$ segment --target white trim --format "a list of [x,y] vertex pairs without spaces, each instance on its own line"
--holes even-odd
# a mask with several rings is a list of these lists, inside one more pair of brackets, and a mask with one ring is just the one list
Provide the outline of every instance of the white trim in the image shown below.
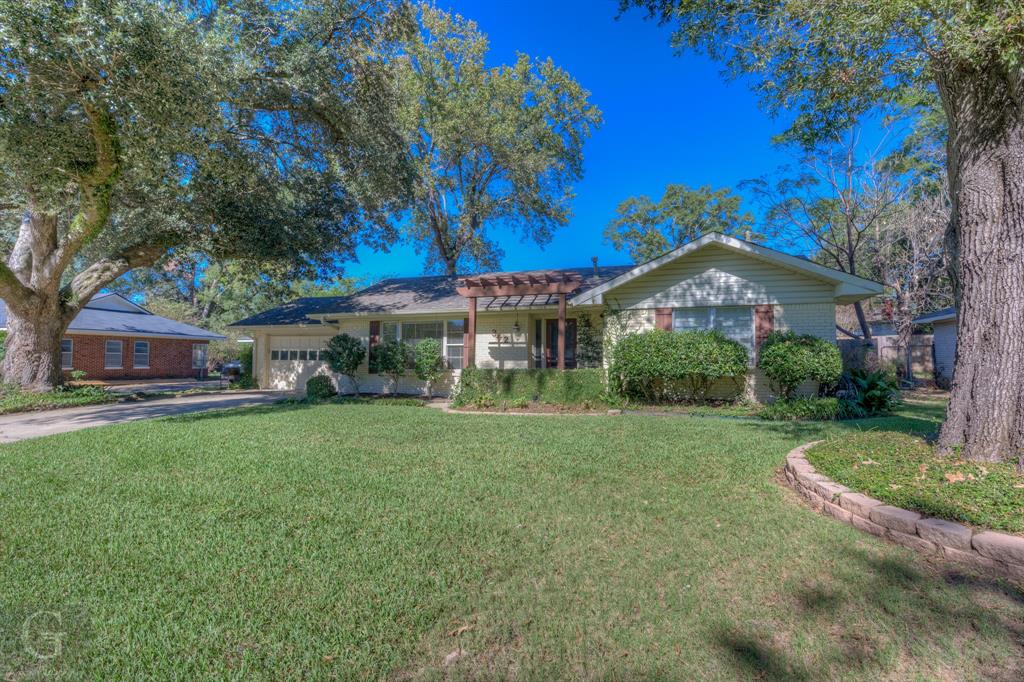
[[883,293],[885,285],[836,270],[762,246],[716,232],[711,233],[624,273],[571,299],[568,305],[575,306],[600,301],[603,294],[679,258],[689,255],[710,245],[715,244],[795,270],[812,277],[825,280],[836,284],[835,299],[844,302],[852,302]]
[[913,324],[926,324],[940,322],[952,321],[956,319],[956,312],[955,309],[950,311],[938,311],[918,317],[913,320]]
[[65,333],[66,335],[101,336],[117,336],[129,338],[162,338],[211,342],[224,339],[227,337],[219,336],[196,336],[171,334],[146,333],[127,330],[108,329],[106,330],[84,330],[68,328]]

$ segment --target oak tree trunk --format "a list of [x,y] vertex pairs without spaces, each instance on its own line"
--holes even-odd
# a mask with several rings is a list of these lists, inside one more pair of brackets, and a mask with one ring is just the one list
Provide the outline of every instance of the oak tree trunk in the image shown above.
[[56,306],[44,304],[24,310],[7,307],[7,327],[8,333],[5,344],[5,353],[0,370],[5,384],[13,384],[29,391],[50,391],[63,382],[60,366],[60,345],[67,326]]
[[1024,83],[1020,73],[992,64],[984,69],[950,68],[939,73],[940,90],[949,121],[949,166],[953,205],[947,240],[957,311],[957,348],[951,397],[938,442],[943,449],[977,461],[1015,460],[1024,467]]

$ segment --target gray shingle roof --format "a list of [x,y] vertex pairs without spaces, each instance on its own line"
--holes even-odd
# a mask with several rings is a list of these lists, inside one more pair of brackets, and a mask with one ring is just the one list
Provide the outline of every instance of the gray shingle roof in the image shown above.
[[[68,327],[68,332],[96,332],[127,336],[153,336],[216,340],[226,338],[221,335],[187,324],[153,314],[132,303],[129,307],[105,305],[104,298],[108,303],[114,303],[107,297],[114,296],[124,301],[128,301],[115,294],[98,296],[84,306]],[[6,329],[7,315],[5,303],[0,299],[0,328]]]
[[[283,305],[236,322],[230,326],[243,327],[306,324],[319,324],[318,320],[308,319],[309,314],[391,314],[466,311],[467,301],[455,291],[462,276],[423,276],[386,279],[346,297],[310,297],[293,300]],[[478,310],[494,310],[548,306],[557,304],[557,296],[519,296],[478,299]],[[592,266],[560,269],[554,272],[576,272],[585,278],[576,295],[630,270],[634,265],[600,266],[596,274]],[[522,271],[514,273],[485,273],[490,275],[503,274],[527,275],[533,272],[552,272],[548,271]]]
[[949,307],[943,309],[937,310],[914,319],[913,322],[916,324],[923,324],[940,321],[953,320],[956,316],[955,307]]

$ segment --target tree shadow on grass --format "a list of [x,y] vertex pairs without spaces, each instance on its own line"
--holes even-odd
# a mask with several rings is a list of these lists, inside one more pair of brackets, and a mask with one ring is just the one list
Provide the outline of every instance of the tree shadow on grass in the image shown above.
[[[922,667],[911,670],[891,669],[914,659],[929,645],[937,650],[953,642],[967,652],[980,643],[978,638],[989,638],[987,644],[1004,650],[1007,662],[994,660],[979,647],[976,660],[960,661],[981,677],[999,680],[1020,680],[1024,675],[1024,590],[1008,582],[952,565],[934,565],[909,557],[905,559],[853,547],[837,549],[843,556],[838,565],[853,567],[867,579],[866,587],[853,591],[842,575],[819,575],[815,584],[802,584],[790,590],[788,607],[798,622],[783,623],[771,630],[759,629],[745,623],[723,623],[709,633],[710,644],[722,652],[740,677],[756,679],[800,680],[900,674],[934,675],[954,661],[918,661]],[[809,661],[784,644],[789,637],[786,626],[820,638],[820,655]],[[899,650],[893,658],[893,645]]]
[[307,410],[315,405],[307,403],[285,401],[267,405],[259,405],[213,409],[207,411],[187,413],[179,415],[168,416],[165,420],[181,423],[194,423],[240,416],[279,414],[286,412]]

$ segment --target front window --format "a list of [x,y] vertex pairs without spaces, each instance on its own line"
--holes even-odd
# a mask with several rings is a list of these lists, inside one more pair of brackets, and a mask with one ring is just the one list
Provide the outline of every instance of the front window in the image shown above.
[[73,357],[73,339],[63,339],[61,342],[61,369],[72,369]]
[[134,343],[133,356],[133,364],[135,368],[149,368],[150,364],[150,347],[149,342],[143,341],[137,341]]
[[725,306],[719,307],[681,308],[673,310],[673,331],[705,330],[714,329],[720,331],[728,338],[736,341],[753,353],[754,347],[754,326],[752,308],[748,306]]
[[205,369],[207,365],[207,344],[194,344],[192,347],[192,369]]
[[464,360],[464,344],[465,322],[462,318],[455,320],[448,320],[446,324],[447,340],[445,357],[448,368],[453,370],[462,369]]
[[105,342],[104,369],[122,369],[122,341],[118,340],[109,340]]

